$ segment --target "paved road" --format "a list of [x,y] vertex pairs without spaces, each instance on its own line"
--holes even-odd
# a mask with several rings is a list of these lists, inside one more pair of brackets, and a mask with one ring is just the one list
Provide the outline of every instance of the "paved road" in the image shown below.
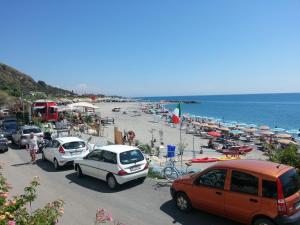
[[114,217],[127,225],[167,225],[171,224],[192,225],[239,225],[234,222],[205,213],[195,211],[191,213],[185,214],[178,211],[171,200],[169,192],[169,186],[164,183],[159,183],[152,179],[147,179],[143,184],[136,182],[129,183],[121,188],[117,191],[113,192],[106,187],[105,183],[89,177],[77,178],[72,168],[66,168],[59,171],[54,170],[52,164],[38,159],[37,165],[28,164],[29,156],[25,150],[20,150],[12,148],[7,152],[0,155],[0,161],[5,163],[3,172],[10,182],[14,186],[13,193],[18,193],[22,192],[24,186],[27,185],[33,176],[39,176],[42,184],[38,190],[38,200],[34,203],[33,207],[38,207],[58,198],[65,200],[65,213],[59,224],[74,225],[92,225],[94,220],[95,212],[97,208],[106,208],[112,213]]

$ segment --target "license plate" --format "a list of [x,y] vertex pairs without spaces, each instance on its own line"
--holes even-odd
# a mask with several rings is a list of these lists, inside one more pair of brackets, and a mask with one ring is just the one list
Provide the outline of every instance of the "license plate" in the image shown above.
[[130,170],[131,172],[139,170],[141,167],[139,166],[135,167],[131,167]]
[[71,155],[77,155],[81,153],[82,152],[77,151],[79,152],[71,152]]

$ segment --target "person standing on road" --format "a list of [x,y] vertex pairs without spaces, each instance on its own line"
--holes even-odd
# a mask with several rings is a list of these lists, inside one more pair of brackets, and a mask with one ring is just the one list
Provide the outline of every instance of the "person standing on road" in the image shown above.
[[32,164],[35,164],[36,162],[36,153],[38,149],[37,137],[34,136],[34,133],[31,133],[29,139],[27,147],[27,152],[29,149],[30,157],[31,155],[31,160]]

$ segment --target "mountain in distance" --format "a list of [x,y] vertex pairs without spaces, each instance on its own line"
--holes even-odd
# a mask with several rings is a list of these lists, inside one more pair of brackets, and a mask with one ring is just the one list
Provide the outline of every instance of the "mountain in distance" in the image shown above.
[[71,91],[60,88],[54,87],[50,85],[43,81],[35,81],[32,77],[21,72],[14,68],[0,62],[0,90],[7,92],[10,95],[17,96],[24,95],[28,95],[33,92],[42,92],[49,96],[75,96],[75,94]]

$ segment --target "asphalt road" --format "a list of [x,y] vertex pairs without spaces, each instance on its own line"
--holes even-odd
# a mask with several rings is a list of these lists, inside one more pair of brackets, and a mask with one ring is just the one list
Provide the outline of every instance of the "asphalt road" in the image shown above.
[[34,176],[39,176],[42,185],[38,189],[38,200],[33,204],[33,208],[40,207],[51,201],[57,199],[61,199],[65,201],[65,213],[59,224],[74,225],[90,225],[94,224],[95,213],[98,208],[104,208],[111,212],[114,218],[127,225],[167,225],[171,224],[192,225],[238,225],[238,224],[220,217],[198,211],[194,211],[187,214],[179,212],[172,201],[169,192],[169,185],[163,182],[159,183],[153,179],[146,179],[145,183],[133,182],[129,183],[123,186],[117,191],[112,191],[107,188],[105,183],[96,179],[88,177],[77,178],[75,172],[72,168],[65,168],[59,171],[55,171],[51,163],[37,159],[37,165],[28,164],[29,158],[29,153],[25,150],[19,150],[12,147],[8,152],[0,155],[0,162],[4,164],[4,168],[3,173],[14,187],[11,193],[22,193],[23,188],[27,185]]

